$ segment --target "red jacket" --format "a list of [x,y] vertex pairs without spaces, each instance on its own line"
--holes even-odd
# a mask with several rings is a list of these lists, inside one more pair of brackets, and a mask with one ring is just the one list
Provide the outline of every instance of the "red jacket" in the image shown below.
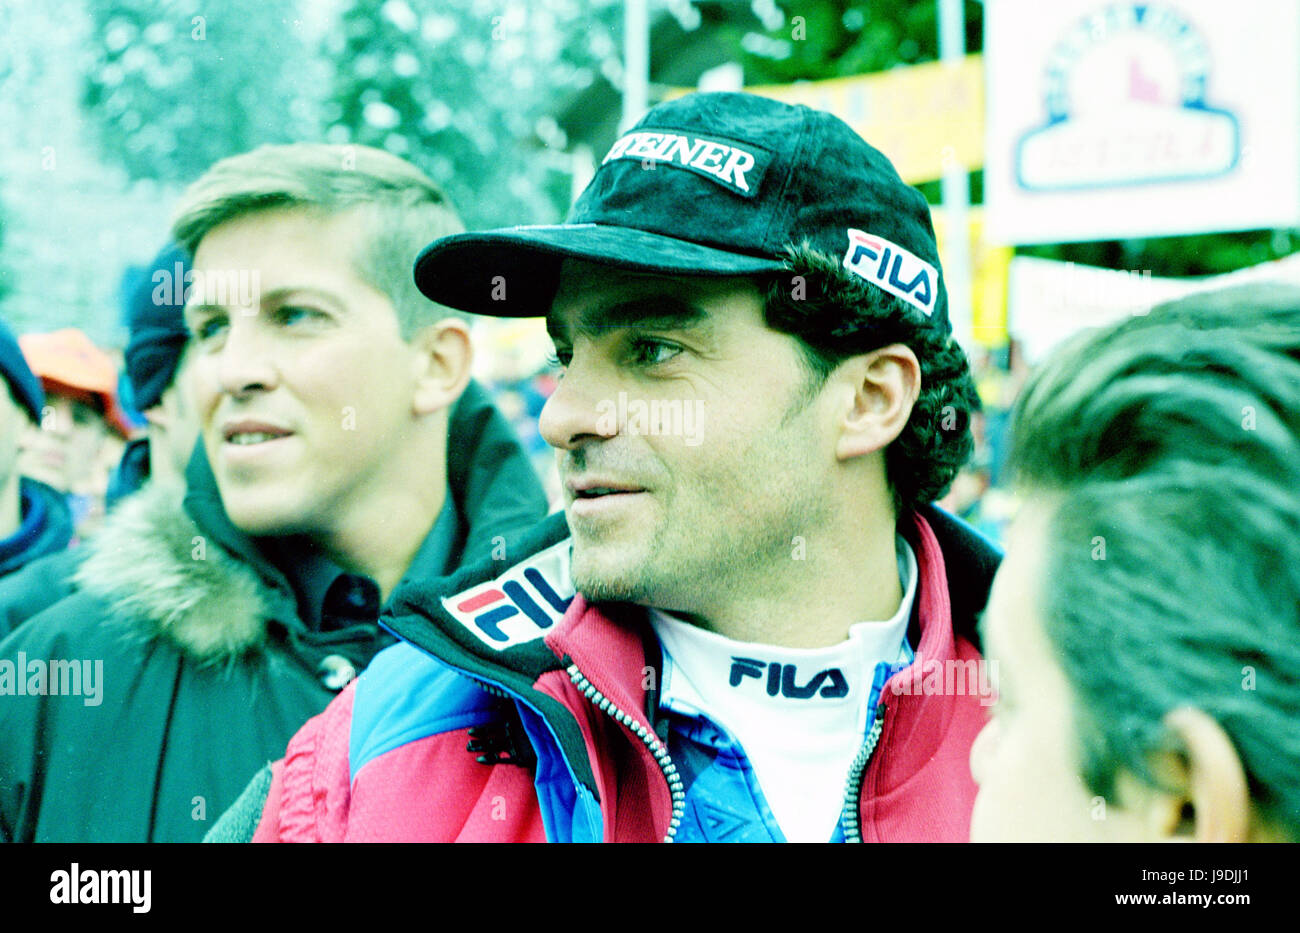
[[[657,683],[658,647],[639,606],[589,603],[567,594],[567,530],[557,515],[520,545],[531,557],[501,573],[499,564],[470,569],[436,585],[404,584],[394,598],[387,622],[404,641],[380,654],[362,676],[292,739],[284,761],[277,763],[254,841],[653,841],[671,839],[682,814],[683,788],[657,728],[657,698],[645,685]],[[868,841],[967,841],[975,788],[968,765],[969,748],[985,721],[988,699],[963,687],[962,672],[981,659],[972,632],[999,554],[970,529],[936,509],[899,524],[916,553],[920,578],[909,638],[919,660],[887,681],[878,710],[879,737],[861,775],[855,828],[852,811],[843,819],[846,838]]]

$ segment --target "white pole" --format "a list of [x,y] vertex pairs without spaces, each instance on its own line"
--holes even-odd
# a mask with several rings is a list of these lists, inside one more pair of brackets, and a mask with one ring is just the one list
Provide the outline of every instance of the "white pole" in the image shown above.
[[624,0],[624,74],[623,105],[620,132],[625,131],[643,115],[648,108],[649,62],[649,25],[647,7],[647,0]]
[[[949,314],[954,336],[969,354],[973,332],[972,283],[968,214],[970,193],[967,169],[954,158],[945,160],[941,186],[942,207],[948,232],[942,261],[948,296]],[[950,67],[959,67],[966,54],[963,0],[937,0],[938,8],[940,60]]]

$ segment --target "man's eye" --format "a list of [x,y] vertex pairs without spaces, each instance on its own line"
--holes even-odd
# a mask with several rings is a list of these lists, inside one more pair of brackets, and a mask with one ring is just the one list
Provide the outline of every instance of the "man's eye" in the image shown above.
[[94,423],[98,416],[94,409],[79,403],[73,406],[72,417],[74,424],[82,426]]
[[632,359],[639,364],[652,366],[666,362],[682,352],[682,348],[674,344],[658,340],[648,339],[635,339],[632,345]]
[[313,308],[287,305],[279,308],[276,315],[281,323],[289,325],[321,318],[325,316],[323,312]]
[[201,321],[191,329],[195,337],[200,340],[208,340],[215,336],[225,327],[226,323],[224,318],[214,317]]

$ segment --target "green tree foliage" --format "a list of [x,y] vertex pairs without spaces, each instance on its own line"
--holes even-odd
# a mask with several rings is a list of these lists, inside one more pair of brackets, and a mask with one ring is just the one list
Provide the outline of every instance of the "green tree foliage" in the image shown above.
[[[864,74],[937,59],[939,55],[935,1],[931,0],[877,0],[850,2],[843,0],[823,0],[819,2],[780,2],[773,4],[778,14],[767,17],[772,28],[761,34],[751,34],[741,39],[742,62],[748,84],[782,83]],[[976,52],[981,49],[982,5],[969,0],[965,3],[967,51]]]
[[1123,270],[1149,272],[1153,275],[1171,277],[1217,275],[1288,256],[1300,248],[1300,228],[1293,229],[1244,231],[1158,238],[1017,247],[1017,254]]
[[94,0],[88,5],[94,28],[84,82],[83,105],[107,156],[125,167],[131,177],[188,182],[219,158],[264,144],[312,137],[318,129],[311,102],[316,82],[296,3],[279,0],[225,0],[217,5],[188,0]]
[[[777,84],[820,80],[886,71],[891,68],[928,62],[939,59],[937,4],[934,0],[856,0],[819,0],[811,2],[774,2],[761,32],[745,31],[729,39],[743,66],[747,85]],[[964,4],[966,50],[969,55],[982,50],[983,4],[967,0]],[[917,186],[932,204],[940,200],[940,182],[935,180]],[[976,170],[970,179],[973,204],[982,201],[982,172]]]
[[564,138],[549,115],[560,92],[590,79],[599,51],[580,39],[580,27],[587,13],[582,4],[553,0],[525,5],[461,0],[352,0],[326,50],[336,69],[325,113],[331,139],[377,146],[412,160],[446,189],[470,227],[554,221],[569,203],[569,162],[563,154]]

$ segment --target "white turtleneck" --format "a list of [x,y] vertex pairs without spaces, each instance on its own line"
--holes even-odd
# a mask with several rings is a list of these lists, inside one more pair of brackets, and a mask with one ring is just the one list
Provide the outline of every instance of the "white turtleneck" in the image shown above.
[[874,674],[879,663],[894,664],[906,658],[905,636],[917,588],[917,563],[910,545],[900,536],[896,538],[899,576],[904,595],[891,619],[855,623],[842,643],[818,649],[793,649],[736,641],[700,628],[661,610],[652,610],[649,618],[664,651],[660,705],[681,713],[703,716],[725,729],[743,749],[774,818],[788,841],[826,842],[831,838],[840,815],[849,770],[867,731]]

